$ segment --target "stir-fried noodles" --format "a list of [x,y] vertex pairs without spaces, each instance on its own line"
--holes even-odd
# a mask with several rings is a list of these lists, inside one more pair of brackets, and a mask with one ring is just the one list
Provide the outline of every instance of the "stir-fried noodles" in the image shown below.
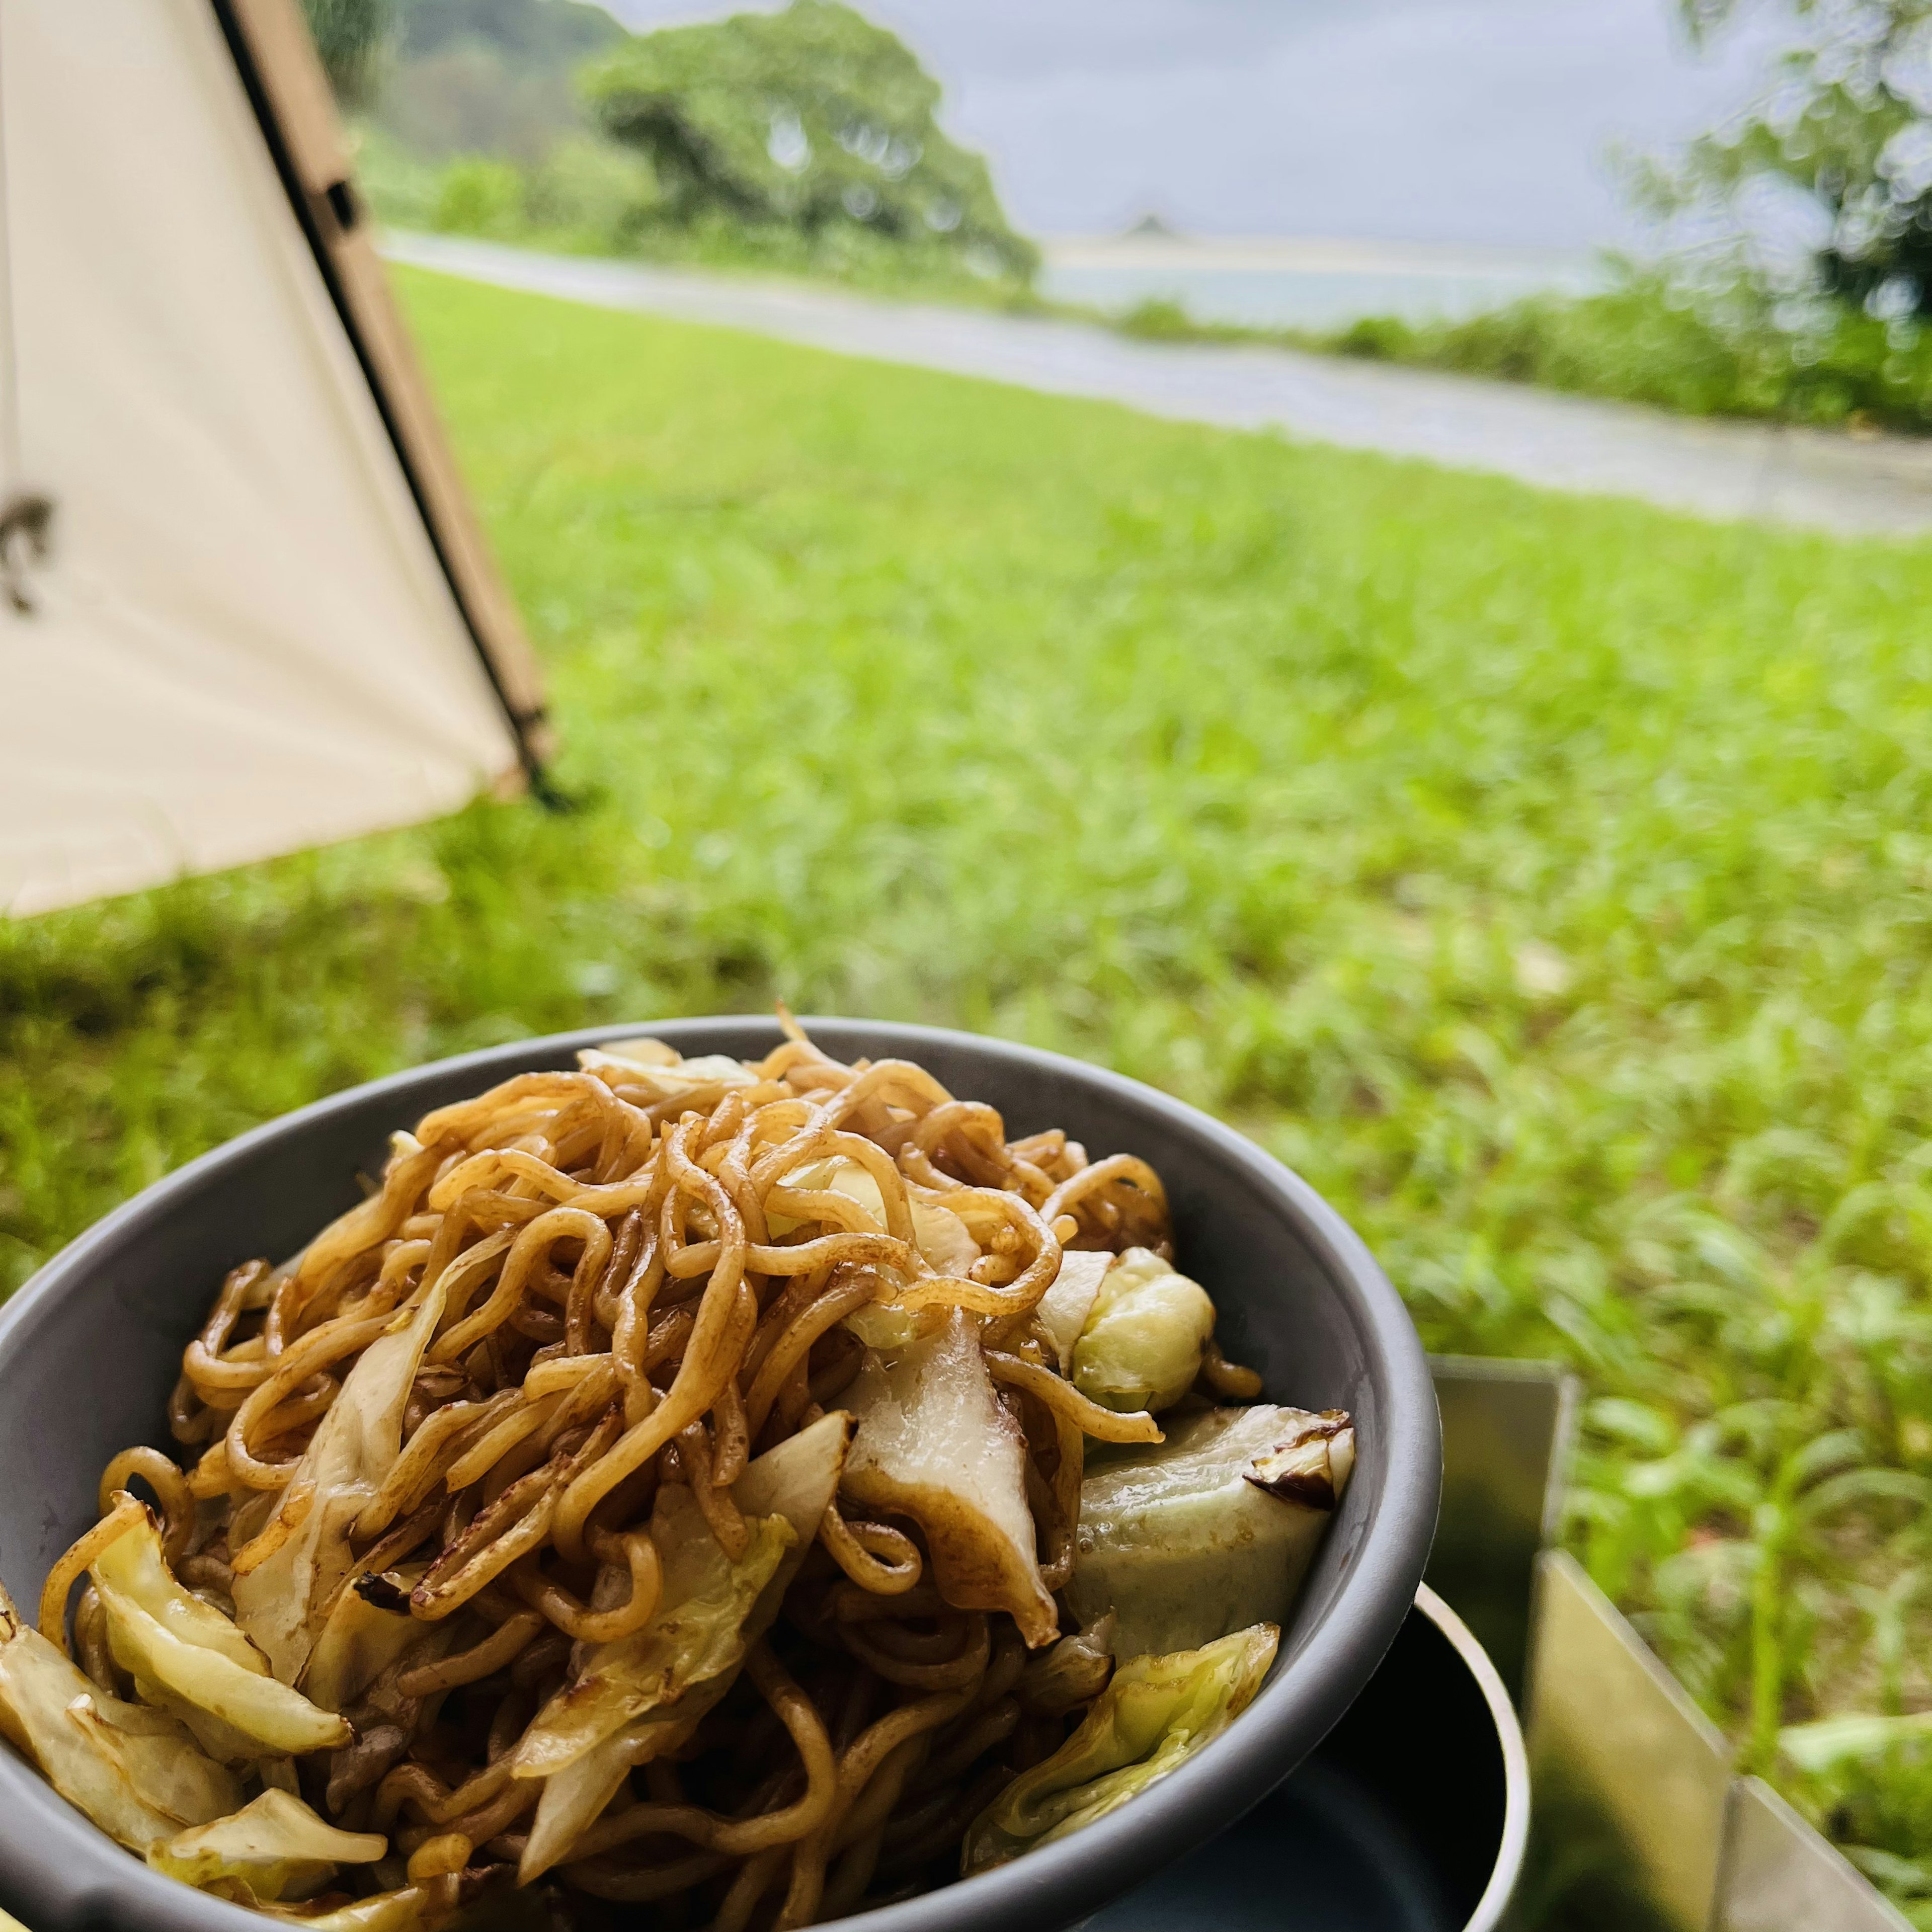
[[[34,1631],[0,1599],[0,1726],[95,1821],[165,1872],[267,1911],[332,1928],[429,1926],[494,1887],[543,1886],[554,1923],[599,1925],[648,1906],[664,1924],[796,1928],[925,1889],[1077,1826],[1205,1742],[1247,1700],[1352,1453],[1346,1417],[1252,1408],[1259,1378],[1221,1357],[1205,1293],[1175,1271],[1160,1179],[1131,1153],[1093,1160],[1061,1130],[1009,1139],[1001,1116],[905,1060],[838,1064],[787,1020],[785,1040],[760,1062],[685,1059],[650,1040],[584,1054],[579,1071],[522,1074],[398,1134],[379,1185],[289,1263],[236,1267],[185,1352],[168,1417],[180,1458],[130,1448],[103,1474],[100,1520],[52,1568]],[[1096,1517],[1108,1458],[1166,1457],[1176,1507],[1250,1513],[1271,1569],[1208,1586],[1259,1606],[1238,1636],[1193,1627],[1154,1571],[1185,1516],[1147,1516],[1147,1482],[1117,1521]],[[1246,1419],[1238,1463],[1214,1463],[1228,1418]],[[1114,1668],[1120,1619],[1152,1633]]]

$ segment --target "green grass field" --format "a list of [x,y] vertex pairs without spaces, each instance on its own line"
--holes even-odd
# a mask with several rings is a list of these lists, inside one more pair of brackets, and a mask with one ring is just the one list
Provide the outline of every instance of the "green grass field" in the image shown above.
[[462,452],[553,677],[573,814],[487,805],[435,826],[0,930],[0,1276],[11,1284],[118,1198],[246,1124],[379,1071],[484,1042],[596,1020],[766,1006],[922,1018],[1009,1034],[1106,1060],[1228,1116],[1304,1171],[1367,1236],[1436,1347],[1564,1356],[1593,1394],[1570,1538],[1734,1736],[1906,1898],[1932,1899],[1928,1770],[1905,1748],[1805,1778],[1776,1755],[1779,1726],[1832,1712],[1932,1703],[1932,551],[1716,527],[1526,489],[411,276],[404,285]]

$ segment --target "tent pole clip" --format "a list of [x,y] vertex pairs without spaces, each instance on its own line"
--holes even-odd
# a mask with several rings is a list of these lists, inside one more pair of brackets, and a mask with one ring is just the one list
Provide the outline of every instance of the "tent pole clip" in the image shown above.
[[51,530],[55,507],[52,498],[41,491],[17,488],[0,500],[0,589],[16,613],[30,614],[38,608],[30,587],[28,573],[32,565],[46,562],[51,551]]

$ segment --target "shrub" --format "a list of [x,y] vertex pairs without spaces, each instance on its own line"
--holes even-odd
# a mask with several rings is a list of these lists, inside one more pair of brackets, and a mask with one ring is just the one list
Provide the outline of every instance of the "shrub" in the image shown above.
[[438,230],[492,237],[512,237],[520,232],[526,222],[524,183],[520,171],[509,162],[484,157],[467,157],[451,162],[442,172],[432,220]]
[[1121,316],[1118,326],[1127,334],[1150,340],[1171,340],[1192,339],[1202,332],[1180,301],[1168,297],[1147,297]]
[[1401,319],[1392,316],[1369,316],[1359,319],[1334,337],[1329,346],[1342,354],[1369,360],[1401,361],[1412,358],[1414,349],[1414,331]]
[[644,158],[590,137],[574,137],[560,142],[530,173],[524,198],[525,211],[532,227],[569,237],[585,245],[620,253],[630,245],[660,206],[661,196],[653,172]]
[[1932,433],[1932,333],[1909,321],[1882,322],[1857,310],[1823,309],[1799,329],[1786,328],[1745,290],[1717,290],[1694,297],[1654,274],[1637,274],[1603,293],[1576,298],[1538,297],[1458,322],[1412,326],[1392,317],[1367,318],[1320,340],[1320,346],[1340,353],[1475,374],[1664,407],[1684,413],[1768,418],[1822,425],[1864,423],[1916,434]]

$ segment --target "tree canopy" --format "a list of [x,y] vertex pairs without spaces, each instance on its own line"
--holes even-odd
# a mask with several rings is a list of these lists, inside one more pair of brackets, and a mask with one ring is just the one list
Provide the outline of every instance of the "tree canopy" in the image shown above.
[[[1814,259],[1823,292],[1882,315],[1932,316],[1932,0],[1787,0],[1804,29],[1799,44],[1783,57],[1778,81],[1766,98],[1732,126],[1702,139],[1689,152],[1684,191],[1727,191],[1754,176],[1769,176],[1796,187],[1818,205],[1829,230]],[[1714,32],[1753,0],[1678,0],[1686,23],[1699,38]]]
[[393,24],[392,0],[304,0],[304,10],[318,51],[338,99],[351,107],[364,106],[372,96],[378,84],[380,62]]
[[654,166],[670,218],[690,223],[713,214],[747,224],[789,226],[812,232],[848,223],[911,244],[937,244],[1022,278],[1031,275],[1037,254],[1005,220],[983,160],[951,142],[936,122],[940,90],[902,41],[836,0],[795,0],[785,10],[662,30],[629,40],[586,69],[583,83],[594,116],[608,136],[645,152]]

